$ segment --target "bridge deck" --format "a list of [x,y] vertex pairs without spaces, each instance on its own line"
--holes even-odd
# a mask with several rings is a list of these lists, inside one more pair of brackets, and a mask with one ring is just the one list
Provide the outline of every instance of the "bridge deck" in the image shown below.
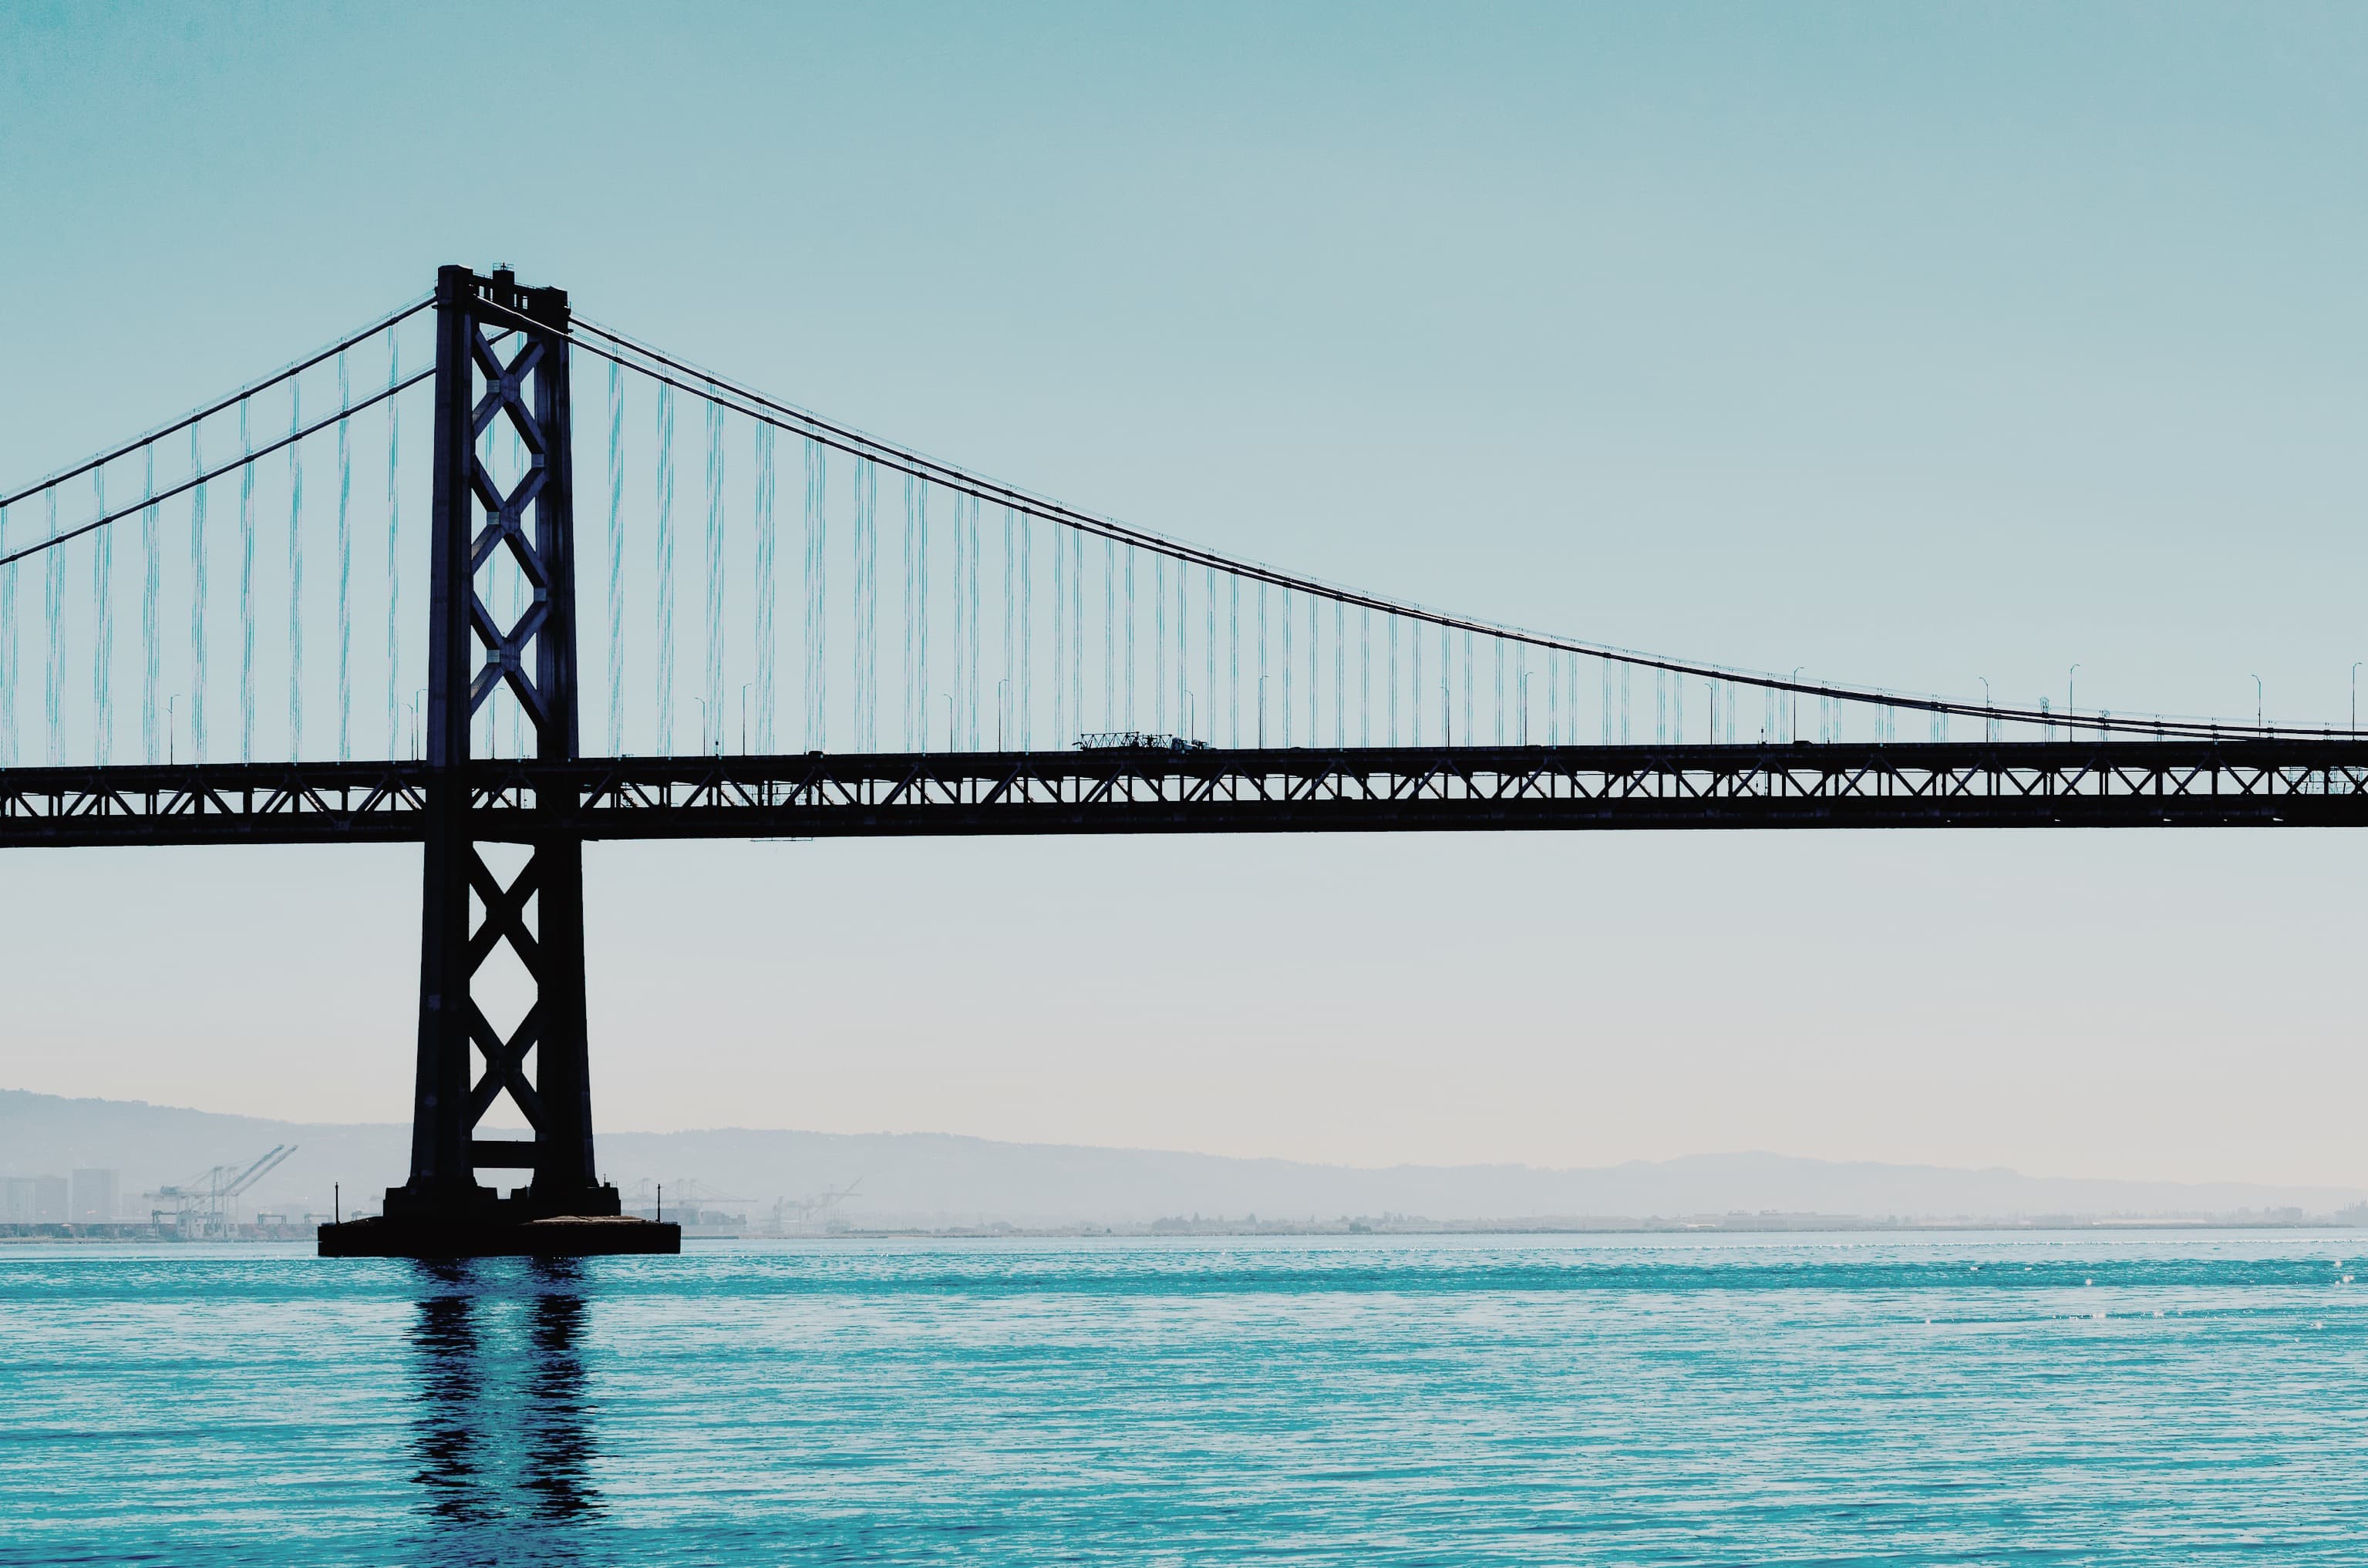
[[[523,839],[553,830],[598,838],[900,836],[1132,833],[1771,828],[2264,826],[2368,825],[2368,742],[2331,739],[1650,746],[1470,747],[750,756],[472,763],[465,769],[480,838]],[[0,769],[0,846],[410,841],[422,836],[430,770],[419,763],[347,763]]]

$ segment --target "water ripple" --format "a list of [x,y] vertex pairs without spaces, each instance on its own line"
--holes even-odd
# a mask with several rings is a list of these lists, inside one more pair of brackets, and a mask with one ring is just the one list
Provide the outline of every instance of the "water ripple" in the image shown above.
[[1565,1563],[2358,1562],[2368,1513],[2368,1438],[2355,1415],[2368,1354],[2355,1237],[2181,1235],[1044,1241],[700,1247],[683,1257],[433,1266],[315,1259],[290,1250],[7,1248],[0,1259],[0,1561],[11,1563],[1016,1562]]

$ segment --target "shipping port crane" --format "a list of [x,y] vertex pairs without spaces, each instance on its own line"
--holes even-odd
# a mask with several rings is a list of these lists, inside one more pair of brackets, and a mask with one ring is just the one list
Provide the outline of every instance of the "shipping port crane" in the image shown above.
[[862,1178],[859,1177],[842,1188],[826,1187],[820,1193],[799,1199],[778,1198],[771,1214],[771,1228],[778,1233],[789,1234],[792,1226],[801,1231],[813,1226],[835,1206],[856,1194]]
[[277,1145],[244,1168],[234,1165],[216,1165],[184,1183],[165,1186],[142,1196],[171,1206],[169,1213],[163,1206],[152,1210],[152,1221],[161,1227],[168,1223],[185,1239],[230,1239],[234,1228],[231,1220],[233,1201],[296,1152],[296,1145]]

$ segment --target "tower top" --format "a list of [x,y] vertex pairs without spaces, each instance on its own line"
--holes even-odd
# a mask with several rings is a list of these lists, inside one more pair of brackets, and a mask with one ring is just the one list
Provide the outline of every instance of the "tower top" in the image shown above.
[[497,310],[523,316],[537,325],[565,333],[571,324],[566,290],[553,287],[534,288],[518,286],[514,270],[506,266],[497,267],[488,278],[461,266],[448,266],[438,269],[438,303],[458,303],[466,301],[481,301]]

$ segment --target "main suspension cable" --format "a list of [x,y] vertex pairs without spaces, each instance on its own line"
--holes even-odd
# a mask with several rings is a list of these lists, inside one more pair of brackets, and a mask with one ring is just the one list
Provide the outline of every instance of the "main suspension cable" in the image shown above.
[[[579,315],[571,342],[591,354],[694,395],[734,398],[733,412],[784,428],[973,499],[986,499],[1116,543],[1127,544],[1269,585],[1310,594],[1372,611],[1543,650],[1579,654],[1630,667],[1857,704],[2032,724],[2067,724],[2073,715],[1872,688],[1835,686],[1669,658],[1581,639],[1555,636],[1405,603],[1235,558],[1065,506],[865,435],[670,356]],[[2078,717],[2079,728],[2131,734],[2210,738],[2224,734],[2317,736],[2325,730],[2263,723],[2250,726],[2192,718],[2115,716],[2100,712]]]
[[6,507],[104,466],[226,410],[389,330],[434,303],[435,295],[430,291],[376,322],[314,353],[174,422],[156,428],[112,450],[50,476],[17,493],[0,498],[0,507]]
[[[0,556],[0,568],[37,555],[142,511],[151,505],[168,500],[251,465],[305,438],[335,426],[339,421],[372,406],[435,376],[432,368],[419,372],[312,425],[296,428],[281,439],[243,453],[239,459],[194,476],[134,505],[103,514],[76,527],[60,531],[17,551]],[[24,494],[38,494],[48,485]]]

